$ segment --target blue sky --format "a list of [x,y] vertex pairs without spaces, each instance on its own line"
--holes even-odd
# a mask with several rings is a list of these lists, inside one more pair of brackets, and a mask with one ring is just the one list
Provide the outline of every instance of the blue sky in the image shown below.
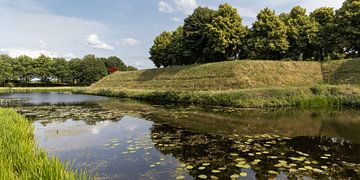
[[273,9],[278,13],[287,12],[295,5],[300,5],[311,11],[319,7],[325,6],[339,8],[344,0],[227,0],[130,0],[17,0],[0,0],[0,53],[6,53],[14,57],[24,54],[34,57],[43,54],[55,57],[63,57],[68,58],[81,57],[87,54],[94,54],[98,56],[108,56],[115,55],[119,57],[127,64],[135,66],[141,69],[153,67],[152,61],[148,60],[150,47],[155,36],[164,31],[174,30],[177,26],[181,25],[184,18],[188,16],[197,6],[206,6],[216,9],[220,3],[229,3],[236,7],[243,18],[243,24],[250,25],[254,21],[257,13],[262,9],[267,6]]

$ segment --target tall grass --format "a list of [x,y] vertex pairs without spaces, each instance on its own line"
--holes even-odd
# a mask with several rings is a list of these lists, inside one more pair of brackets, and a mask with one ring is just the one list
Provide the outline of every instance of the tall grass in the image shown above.
[[91,179],[91,174],[84,171],[72,171],[69,163],[62,164],[58,158],[54,157],[48,157],[48,154],[43,150],[39,149],[36,145],[33,132],[34,130],[30,122],[29,122],[23,117],[12,110],[0,108],[0,179],[7,179],[11,180],[16,179],[48,179],[52,180],[59,179]]
[[70,92],[75,88],[73,87],[16,87],[12,88],[6,87],[0,87],[0,93],[21,92],[19,93],[26,92],[24,93],[29,92]]

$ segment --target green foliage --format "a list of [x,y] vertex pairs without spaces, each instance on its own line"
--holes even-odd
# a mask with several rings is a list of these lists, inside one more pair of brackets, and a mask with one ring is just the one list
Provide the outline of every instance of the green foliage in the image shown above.
[[6,84],[6,81],[10,80],[12,78],[13,74],[13,68],[12,68],[10,60],[8,56],[0,55],[0,83],[4,85]]
[[283,19],[287,27],[287,36],[289,44],[289,48],[287,53],[287,57],[293,60],[302,60],[311,59],[314,54],[313,50],[315,46],[318,31],[318,23],[313,19],[308,16],[305,9],[299,6],[295,6],[290,12],[290,14]]
[[46,83],[50,82],[51,71],[52,65],[52,60],[51,58],[44,55],[42,55],[37,58],[37,59],[33,61],[33,69],[35,77],[39,78],[42,81],[40,82]]
[[293,60],[321,60],[340,59],[348,57],[358,57],[360,44],[358,40],[360,36],[359,21],[360,23],[360,0],[346,0],[341,8],[335,12],[332,8],[323,7],[316,10],[308,15],[305,9],[299,6],[295,6],[289,13],[282,13],[278,16],[271,8],[266,8],[260,11],[257,17],[257,21],[253,23],[252,27],[248,28],[242,25],[242,19],[235,8],[228,4],[224,4],[220,5],[218,10],[212,10],[206,7],[199,7],[189,16],[184,21],[184,25],[179,27],[175,32],[164,32],[155,39],[154,44],[150,50],[151,59],[158,68],[162,66],[165,67],[177,65],[184,65],[241,59],[251,59],[280,60],[284,59]]
[[104,58],[103,60],[105,64],[106,69],[108,70],[113,67],[115,67],[120,71],[127,71],[127,67],[125,63],[119,58],[115,56],[110,56],[112,57]]
[[261,10],[257,17],[257,21],[253,25],[250,42],[252,47],[253,52],[251,57],[257,59],[281,59],[286,53],[289,46],[287,39],[286,33],[286,29],[285,25],[283,21],[281,21],[280,17],[276,15],[274,11],[268,8],[264,8],[266,9]]
[[319,30],[316,39],[314,52],[315,50],[315,59],[326,60],[334,59],[338,58],[336,52],[337,47],[338,47],[337,43],[337,39],[338,35],[336,32],[335,25],[335,13],[333,9],[334,8],[324,7],[316,9],[310,15],[311,18],[315,19],[319,26]]
[[204,50],[208,47],[209,41],[207,34],[208,29],[208,25],[212,22],[215,12],[215,11],[210,9],[206,7],[197,7],[191,15],[184,20],[184,26],[183,37],[186,51],[184,52],[186,58],[189,58],[192,63],[190,64],[197,63],[204,63],[209,60],[214,59],[212,52],[206,51]]
[[337,11],[336,12],[336,21],[340,36],[343,40],[341,42],[346,49],[346,52],[350,54],[354,57],[358,57],[360,54],[360,43],[359,39],[360,35],[360,0],[345,0],[342,7]]
[[107,69],[106,68],[104,62],[99,59],[98,59],[93,55],[85,55],[83,59],[80,64],[80,66],[82,69],[80,72],[80,84],[90,84],[99,80],[105,76],[108,75]]
[[53,58],[53,60],[52,65],[50,70],[53,77],[62,83],[63,83],[71,77],[71,73],[70,69],[69,62],[67,61],[63,58]]
[[214,17],[212,18],[212,22],[207,25],[208,30],[207,34],[209,42],[207,46],[204,51],[210,53],[214,54],[214,61],[221,61],[231,59],[229,58],[237,59],[240,48],[244,43],[244,38],[247,32],[245,28],[242,24],[242,19],[238,13],[237,9],[228,4],[221,4],[218,10],[214,13]]
[[71,170],[68,162],[64,166],[59,159],[54,157],[49,158],[47,153],[44,151],[39,149],[36,145],[33,132],[34,130],[30,122],[12,110],[0,108],[0,148],[1,146],[0,155],[0,179],[73,179],[92,179],[85,171],[81,171],[81,173],[77,173]]
[[118,57],[114,56],[106,58],[99,58],[92,55],[87,55],[82,59],[76,58],[69,61],[63,58],[52,58],[42,55],[35,59],[28,56],[20,56],[16,58],[12,58],[7,55],[0,55],[0,86],[6,86],[6,83],[11,83],[20,86],[28,86],[34,78],[38,78],[45,85],[56,81],[60,83],[81,84],[86,85],[90,84],[100,79],[108,74],[108,70],[117,71],[115,70],[124,71],[129,71],[138,70],[134,67],[125,65]]
[[169,66],[168,60],[167,55],[168,57],[168,53],[167,51],[168,47],[171,42],[172,34],[171,32],[162,32],[160,35],[155,38],[154,43],[150,50],[150,59],[152,60],[156,67],[158,67],[158,68],[162,66],[166,67]]

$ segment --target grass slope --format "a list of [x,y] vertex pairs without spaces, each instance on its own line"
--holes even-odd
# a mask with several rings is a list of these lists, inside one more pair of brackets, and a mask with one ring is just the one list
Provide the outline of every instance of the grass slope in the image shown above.
[[118,72],[104,78],[88,88],[75,90],[75,92],[137,99],[160,102],[165,102],[188,103],[201,105],[224,106],[228,106],[245,108],[258,107],[280,107],[293,106],[297,107],[320,106],[353,106],[360,107],[360,60],[344,60],[342,61],[330,61],[325,63],[315,62],[277,61],[239,61],[223,62],[159,69],[154,69],[130,72]]
[[87,175],[83,172],[78,174],[70,170],[68,165],[63,165],[60,160],[54,157],[50,158],[46,152],[37,148],[34,138],[33,132],[34,130],[30,122],[12,110],[0,108],[0,179],[73,179],[88,179]]
[[221,62],[197,65],[172,67],[163,69],[155,69],[127,72],[118,72],[104,78],[98,82],[93,84],[90,88],[134,89],[151,90],[228,90],[265,87],[272,86],[278,87],[291,86],[300,86],[317,84],[323,81],[320,63],[314,62],[273,61],[230,61],[228,62]]

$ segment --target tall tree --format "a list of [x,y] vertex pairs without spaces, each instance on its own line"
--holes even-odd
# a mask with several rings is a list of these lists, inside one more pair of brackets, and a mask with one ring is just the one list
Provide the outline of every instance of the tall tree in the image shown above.
[[266,9],[261,10],[257,17],[257,21],[253,23],[253,27],[251,31],[251,37],[250,41],[251,47],[253,53],[251,53],[252,58],[259,59],[281,59],[287,51],[289,45],[287,40],[286,29],[284,22],[276,15],[274,11],[269,8],[264,8]]
[[285,16],[288,18],[283,20],[287,26],[287,35],[289,44],[288,57],[294,60],[298,60],[309,59],[315,54],[313,50],[317,39],[318,25],[316,21],[308,16],[305,9],[299,6],[295,6],[290,12],[289,16]]
[[105,76],[109,74],[108,73],[105,65],[104,62],[95,57],[95,55],[85,55],[81,63],[82,72],[80,82],[82,84],[90,84],[99,80]]
[[186,50],[183,38],[183,26],[179,26],[173,33],[172,31],[172,35],[170,39],[171,41],[169,45],[167,47],[167,55],[168,63],[170,66],[173,65],[183,65],[192,64],[195,62],[192,62],[190,58],[189,58],[184,55]]
[[45,83],[49,83],[50,82],[51,74],[52,60],[51,58],[44,55],[40,55],[38,58],[33,61],[33,63],[34,73],[35,77],[39,78],[41,82]]
[[337,34],[335,30],[335,13],[333,9],[334,8],[326,7],[322,7],[313,11],[310,15],[311,18],[314,18],[319,25],[319,29],[315,43],[316,47],[316,53],[315,55],[316,59],[325,60],[333,59],[334,58],[337,45],[336,40],[337,42]]
[[219,8],[214,14],[214,18],[213,16],[212,21],[207,27],[208,29],[207,33],[207,37],[209,41],[208,45],[205,49],[206,54],[214,54],[214,61],[220,61],[227,60],[231,58],[235,59],[238,58],[238,54],[241,46],[244,42],[246,33],[246,28],[242,24],[242,19],[239,14],[236,8],[234,8],[230,5],[226,3],[219,6]]
[[339,31],[339,33],[344,42],[343,43],[345,48],[347,52],[348,53],[353,56],[360,56],[360,4],[360,0],[345,0],[345,1],[342,6],[336,13],[336,18],[337,28]]
[[125,64],[121,59],[116,56],[111,56],[107,58],[104,58],[103,60],[104,62],[109,74],[113,72],[114,70],[125,71],[127,70],[127,66]]
[[52,77],[56,78],[59,82],[64,83],[65,81],[65,80],[69,79],[71,73],[70,69],[69,62],[67,61],[63,58],[53,58],[53,62],[52,64],[51,71]]
[[22,83],[29,83],[34,76],[34,62],[32,58],[28,56],[22,55],[17,58],[13,59],[12,63],[13,69],[15,69],[17,70],[13,72],[13,75],[15,80],[19,80]]
[[194,12],[184,20],[183,35],[185,47],[186,51],[184,52],[184,56],[194,63],[199,63],[208,61],[210,59],[216,59],[212,56],[212,52],[206,51],[205,50],[209,44],[209,40],[206,34],[208,30],[208,26],[212,21],[215,11],[210,9],[206,7],[199,7],[194,10]]
[[11,80],[12,76],[13,69],[10,63],[10,57],[5,55],[0,55],[0,83],[4,86],[5,86],[7,81],[10,80]]
[[170,32],[165,32],[167,31],[163,32],[155,38],[153,46],[150,49],[150,59],[152,60],[156,67],[158,67],[158,68],[162,66],[166,67],[170,64],[166,61],[168,61],[168,47],[171,42],[172,37],[172,33]]

